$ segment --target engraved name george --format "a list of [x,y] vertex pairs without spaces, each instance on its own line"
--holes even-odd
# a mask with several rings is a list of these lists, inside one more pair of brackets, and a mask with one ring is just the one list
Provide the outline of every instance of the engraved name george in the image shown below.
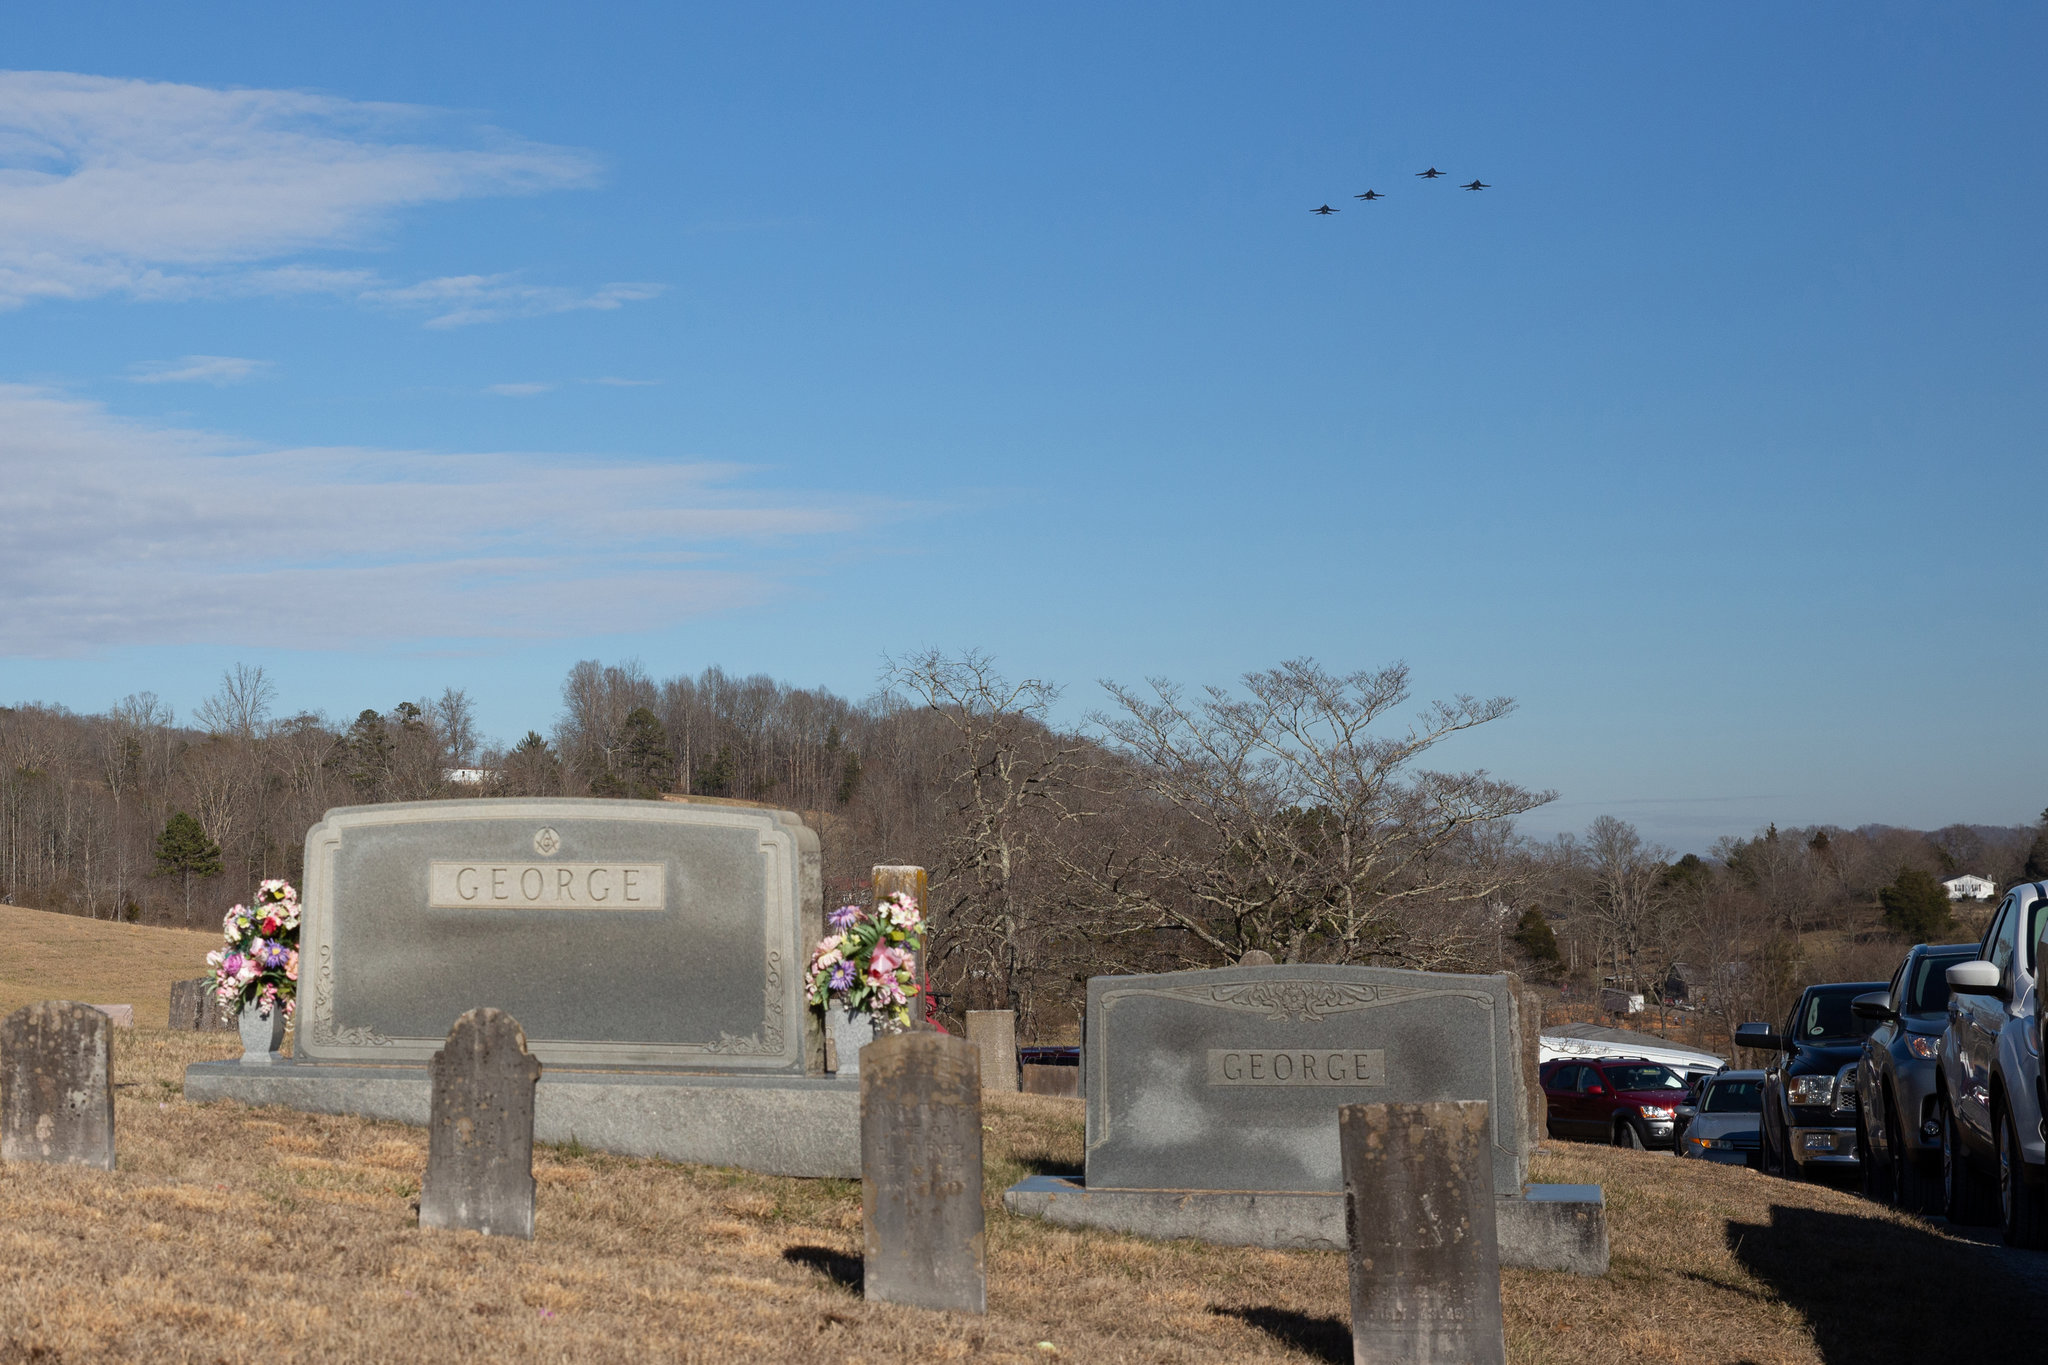
[[503,908],[625,910],[663,910],[666,871],[663,864],[622,864],[587,862],[517,863],[433,861],[429,867],[429,908]]
[[1234,1049],[1209,1049],[1207,1075],[1209,1085],[1288,1086],[1382,1086],[1386,1084],[1383,1049],[1310,1050]]

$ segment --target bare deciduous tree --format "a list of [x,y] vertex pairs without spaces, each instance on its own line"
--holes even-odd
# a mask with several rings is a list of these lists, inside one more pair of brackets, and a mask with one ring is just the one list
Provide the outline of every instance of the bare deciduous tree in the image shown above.
[[1097,723],[1129,760],[1118,769],[1127,790],[1163,805],[1180,834],[1156,843],[1132,841],[1111,861],[1081,867],[1117,909],[1187,930],[1229,962],[1256,947],[1288,962],[1377,960],[1429,966],[1459,952],[1459,933],[1432,932],[1427,913],[1483,900],[1499,891],[1510,871],[1474,854],[1473,836],[1552,799],[1477,771],[1451,774],[1417,766],[1425,754],[1450,737],[1509,715],[1511,700],[1464,697],[1430,703],[1406,729],[1384,734],[1375,727],[1410,698],[1406,665],[1340,676],[1305,658],[1244,677],[1244,697],[1210,686],[1195,700],[1170,683],[1154,679],[1150,699],[1120,685],[1107,685],[1120,710]]
[[276,696],[275,686],[267,679],[264,668],[237,662],[232,669],[224,672],[220,687],[196,709],[195,717],[211,734],[253,739],[261,730]]

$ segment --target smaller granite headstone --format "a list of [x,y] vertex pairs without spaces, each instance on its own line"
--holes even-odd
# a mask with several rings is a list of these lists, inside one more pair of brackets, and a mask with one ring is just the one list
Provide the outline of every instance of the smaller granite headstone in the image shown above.
[[108,1017],[117,1028],[134,1028],[134,1008],[132,1004],[99,1004],[92,1006]]
[[211,1032],[231,1031],[235,1025],[222,1010],[215,995],[213,977],[202,977],[175,982],[171,985],[168,1024],[172,1030]]
[[115,1166],[113,1101],[111,1091],[113,1021],[97,1007],[66,1001],[46,1001],[21,1008],[0,1022],[0,1135],[0,1160],[84,1165],[110,1170]]
[[1270,953],[1259,949],[1250,949],[1240,957],[1237,966],[1270,966],[1275,965],[1275,960]]
[[1010,1010],[968,1011],[966,1015],[967,1037],[979,1049],[981,1082],[986,1090],[1011,1092],[1018,1090],[1017,1055],[1015,1037],[1016,1013]]
[[1364,1365],[1505,1365],[1504,1332],[1493,1188],[1492,1127],[1484,1100],[1345,1105],[1339,1112],[1348,1240],[1354,1360]]
[[527,1051],[525,1034],[513,1016],[492,1008],[472,1009],[457,1019],[444,1046],[430,1061],[431,1103],[428,1162],[422,1187],[419,1220],[422,1226],[532,1239],[535,1195],[532,1160],[536,1084],[542,1064]]
[[864,1298],[934,1309],[981,1313],[986,1312],[985,1237],[982,1197],[982,1139],[978,1048],[964,1039],[922,1030],[881,1038],[863,1050],[860,1068],[864,1246]]

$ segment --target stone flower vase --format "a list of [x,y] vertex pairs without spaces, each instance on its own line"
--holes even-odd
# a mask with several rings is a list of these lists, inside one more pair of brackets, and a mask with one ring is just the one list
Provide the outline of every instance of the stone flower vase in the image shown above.
[[881,1034],[875,1017],[863,1011],[850,1011],[842,1001],[831,1001],[826,1008],[826,1029],[836,1055],[836,1075],[851,1076],[859,1074],[859,1050]]
[[256,1004],[244,1003],[237,1019],[245,1051],[239,1062],[244,1065],[271,1065],[279,1059],[286,1023],[284,1007],[280,1002],[273,1004],[268,1017],[261,1015]]

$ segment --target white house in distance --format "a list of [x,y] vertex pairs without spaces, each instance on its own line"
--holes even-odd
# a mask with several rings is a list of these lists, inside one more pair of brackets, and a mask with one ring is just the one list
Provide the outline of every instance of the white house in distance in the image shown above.
[[1988,900],[1996,894],[1996,884],[1987,878],[1974,874],[1961,874],[1941,882],[1951,900]]

